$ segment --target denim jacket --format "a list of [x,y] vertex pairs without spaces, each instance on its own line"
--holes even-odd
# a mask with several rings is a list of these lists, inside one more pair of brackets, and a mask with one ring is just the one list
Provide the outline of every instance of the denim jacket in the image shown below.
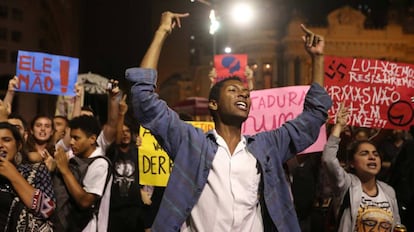
[[[174,166],[157,215],[151,230],[164,232],[173,231],[179,231],[181,226],[190,214],[192,209],[197,202],[204,187],[218,147],[214,135],[210,132],[205,134],[202,130],[180,120],[179,116],[162,101],[154,91],[157,77],[157,71],[152,69],[133,68],[126,70],[126,78],[132,82],[131,92],[134,115],[141,125],[150,130],[174,162]],[[313,84],[305,97],[304,110],[297,118],[287,122],[278,129],[260,133],[253,136],[246,136],[248,150],[258,161],[262,175],[261,208],[265,227],[265,231],[300,231],[295,209],[290,195],[289,188],[282,165],[287,160],[302,151],[315,142],[319,134],[320,128],[325,122],[327,118],[327,112],[332,103],[331,99],[324,89],[317,84]]]

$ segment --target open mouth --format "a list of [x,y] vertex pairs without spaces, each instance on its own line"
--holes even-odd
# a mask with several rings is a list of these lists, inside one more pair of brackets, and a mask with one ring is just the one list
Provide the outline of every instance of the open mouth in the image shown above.
[[0,150],[0,157],[4,157],[4,159],[7,155],[7,152],[2,150],[1,152]]
[[372,169],[376,169],[377,168],[377,164],[375,163],[371,163],[367,164],[368,167]]
[[239,102],[236,102],[237,107],[242,110],[246,111],[247,109],[247,103],[241,101],[237,101]]

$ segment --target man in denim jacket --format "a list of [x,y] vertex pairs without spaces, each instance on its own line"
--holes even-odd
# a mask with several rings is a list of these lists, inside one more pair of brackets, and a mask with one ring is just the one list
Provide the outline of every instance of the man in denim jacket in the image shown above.
[[131,68],[126,71],[126,78],[133,83],[131,91],[134,114],[142,126],[149,129],[175,163],[157,216],[152,227],[152,231],[270,231],[300,231],[299,226],[282,165],[287,160],[314,143],[318,136],[320,128],[327,118],[327,111],[331,105],[331,100],[322,86],[323,74],[323,40],[302,26],[306,34],[304,38],[306,50],[312,55],[314,66],[314,81],[306,96],[303,112],[297,118],[286,123],[278,129],[245,137],[241,133],[241,125],[247,119],[251,102],[248,90],[239,79],[232,78],[226,79],[213,86],[209,98],[209,108],[215,124],[215,129],[205,134],[200,130],[185,122],[180,120],[178,115],[161,100],[155,92],[157,74],[156,69],[161,48],[167,36],[176,26],[180,27],[180,19],[189,15],[164,12],[158,29],[148,50],[141,63],[140,68]]

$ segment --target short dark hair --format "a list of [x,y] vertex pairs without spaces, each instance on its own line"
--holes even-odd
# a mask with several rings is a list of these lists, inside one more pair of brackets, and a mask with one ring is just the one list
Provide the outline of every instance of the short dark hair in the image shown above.
[[26,131],[28,129],[27,126],[28,126],[27,122],[22,116],[12,113],[8,116],[8,119],[17,119],[21,121],[23,125],[24,128],[22,128]]
[[[224,84],[225,83],[232,80],[236,80],[241,82],[241,79],[237,76],[232,76],[221,80],[213,85],[211,89],[210,90],[208,102],[209,100],[209,102],[213,100],[218,101],[220,97],[220,93],[222,88]],[[209,108],[210,114],[213,118],[213,120],[215,119],[215,115],[214,115],[212,110],[210,109]]]
[[69,121],[69,125],[70,129],[79,129],[83,131],[87,136],[91,136],[94,135],[98,136],[101,130],[101,127],[97,119],[92,116],[82,115],[77,117],[76,117]]
[[218,100],[220,97],[220,91],[224,84],[225,83],[228,81],[232,80],[236,80],[241,82],[241,79],[237,76],[231,76],[231,77],[223,79],[218,82],[214,84],[210,90],[209,97],[208,101],[214,100],[218,101]]
[[66,116],[60,115],[55,115],[53,118],[53,119],[58,118],[62,119],[67,123],[65,124],[69,125],[69,120]]
[[85,106],[83,106],[81,107],[81,111],[86,111],[91,112],[94,116],[95,114],[95,113],[91,106],[89,105]]

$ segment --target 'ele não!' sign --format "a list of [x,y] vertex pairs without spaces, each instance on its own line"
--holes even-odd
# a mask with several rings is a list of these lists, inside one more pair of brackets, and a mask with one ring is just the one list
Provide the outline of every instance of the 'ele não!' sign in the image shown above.
[[79,59],[75,58],[44,53],[23,51],[19,51],[17,59],[16,74],[18,78],[18,84],[16,91],[37,93],[46,94],[61,95],[74,96],[75,94],[74,86],[77,80]]

